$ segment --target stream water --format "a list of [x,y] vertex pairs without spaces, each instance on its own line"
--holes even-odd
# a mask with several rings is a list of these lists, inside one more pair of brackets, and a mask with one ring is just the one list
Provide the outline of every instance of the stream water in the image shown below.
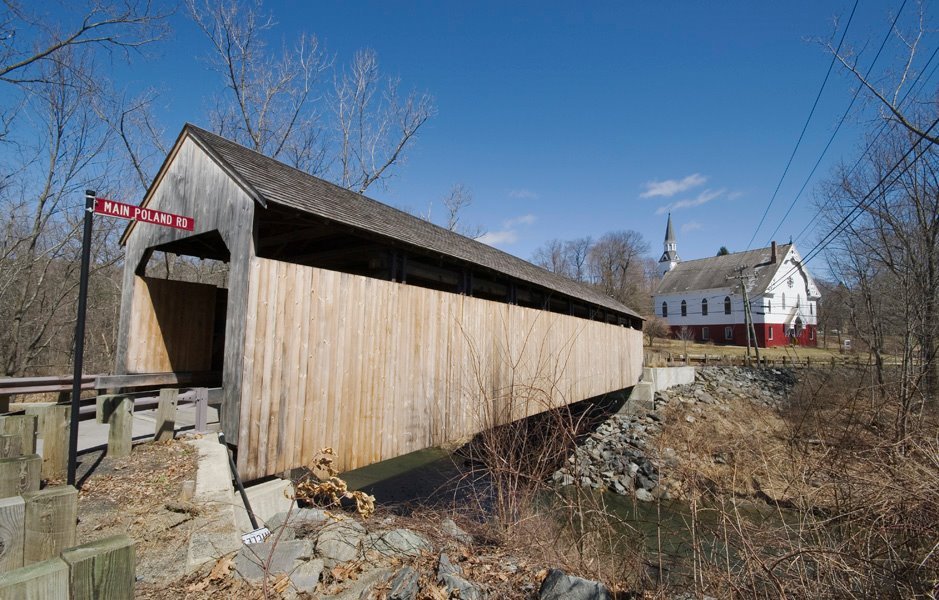
[[[602,507],[610,517],[604,524],[590,524],[612,528],[622,535],[622,544],[630,544],[630,551],[635,552],[637,542],[643,546],[648,575],[654,579],[662,578],[673,584],[680,584],[689,577],[693,544],[692,519],[694,515],[700,553],[724,558],[724,546],[712,532],[720,530],[721,522],[718,511],[699,506],[695,512],[687,502],[675,500],[656,502],[640,502],[633,498],[612,493],[578,490],[587,494],[588,504]],[[478,500],[468,483],[460,458],[441,449],[428,449],[343,474],[351,489],[361,489],[375,496],[377,505],[396,511],[408,513],[408,505],[428,506],[444,509]],[[779,515],[763,506],[745,503],[736,510],[743,519],[758,525],[768,521],[779,524]],[[573,494],[573,488],[565,488],[562,493]]]

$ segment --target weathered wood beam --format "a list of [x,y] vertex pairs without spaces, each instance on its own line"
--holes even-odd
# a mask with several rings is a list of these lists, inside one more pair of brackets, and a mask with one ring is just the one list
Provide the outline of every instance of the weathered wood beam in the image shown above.
[[159,404],[157,409],[155,425],[154,441],[164,441],[173,440],[175,433],[175,421],[179,394],[179,390],[175,389],[162,389],[160,392]]
[[11,572],[0,575],[0,598],[8,598],[20,600],[28,600],[65,599],[69,598],[68,579],[69,567],[61,558],[54,558],[49,560],[29,565]]
[[183,386],[215,383],[221,380],[221,373],[214,371],[201,371],[197,372],[175,372],[131,374],[99,376],[95,379],[95,389],[101,390],[123,388],[169,386]]
[[24,566],[25,503],[23,498],[18,495],[7,498],[0,499],[0,573],[5,573]]
[[76,541],[77,509],[77,490],[71,486],[59,486],[23,494],[25,505],[24,563],[30,564],[58,556],[62,551],[75,545]]
[[70,548],[62,552],[61,556],[69,568],[69,584],[70,600],[94,600],[98,599],[131,600],[134,596],[135,572],[135,543],[126,535],[122,534]]
[[30,491],[35,491],[39,489],[42,460],[38,454],[32,454],[13,458],[0,459],[0,498],[17,496]]

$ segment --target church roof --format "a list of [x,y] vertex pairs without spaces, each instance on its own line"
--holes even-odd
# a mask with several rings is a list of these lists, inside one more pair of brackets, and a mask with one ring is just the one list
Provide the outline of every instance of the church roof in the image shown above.
[[676,240],[672,224],[671,216],[669,212],[667,221],[667,225],[665,237],[665,244],[670,242],[674,243]]
[[764,248],[734,253],[702,259],[680,262],[670,271],[665,274],[655,291],[656,295],[681,293],[693,291],[728,287],[735,284],[734,279],[742,267],[746,274],[752,275],[751,293],[764,293],[793,244],[777,245],[777,260],[771,263],[772,246]]

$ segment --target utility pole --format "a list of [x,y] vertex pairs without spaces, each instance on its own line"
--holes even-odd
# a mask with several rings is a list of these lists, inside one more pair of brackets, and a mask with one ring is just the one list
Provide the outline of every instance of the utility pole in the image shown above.
[[747,286],[747,283],[752,276],[743,274],[748,267],[744,265],[737,268],[737,275],[727,279],[739,279],[744,307],[744,315],[747,346],[747,364],[750,365],[750,357],[751,339],[755,354],[757,364],[760,364],[760,358],[754,323],[753,321]]

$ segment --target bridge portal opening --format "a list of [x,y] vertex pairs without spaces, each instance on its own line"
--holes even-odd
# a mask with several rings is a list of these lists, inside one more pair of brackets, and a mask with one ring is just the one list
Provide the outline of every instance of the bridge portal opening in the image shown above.
[[127,373],[174,372],[218,372],[220,383],[224,362],[230,252],[217,230],[149,247],[135,272],[133,304],[127,358]]

